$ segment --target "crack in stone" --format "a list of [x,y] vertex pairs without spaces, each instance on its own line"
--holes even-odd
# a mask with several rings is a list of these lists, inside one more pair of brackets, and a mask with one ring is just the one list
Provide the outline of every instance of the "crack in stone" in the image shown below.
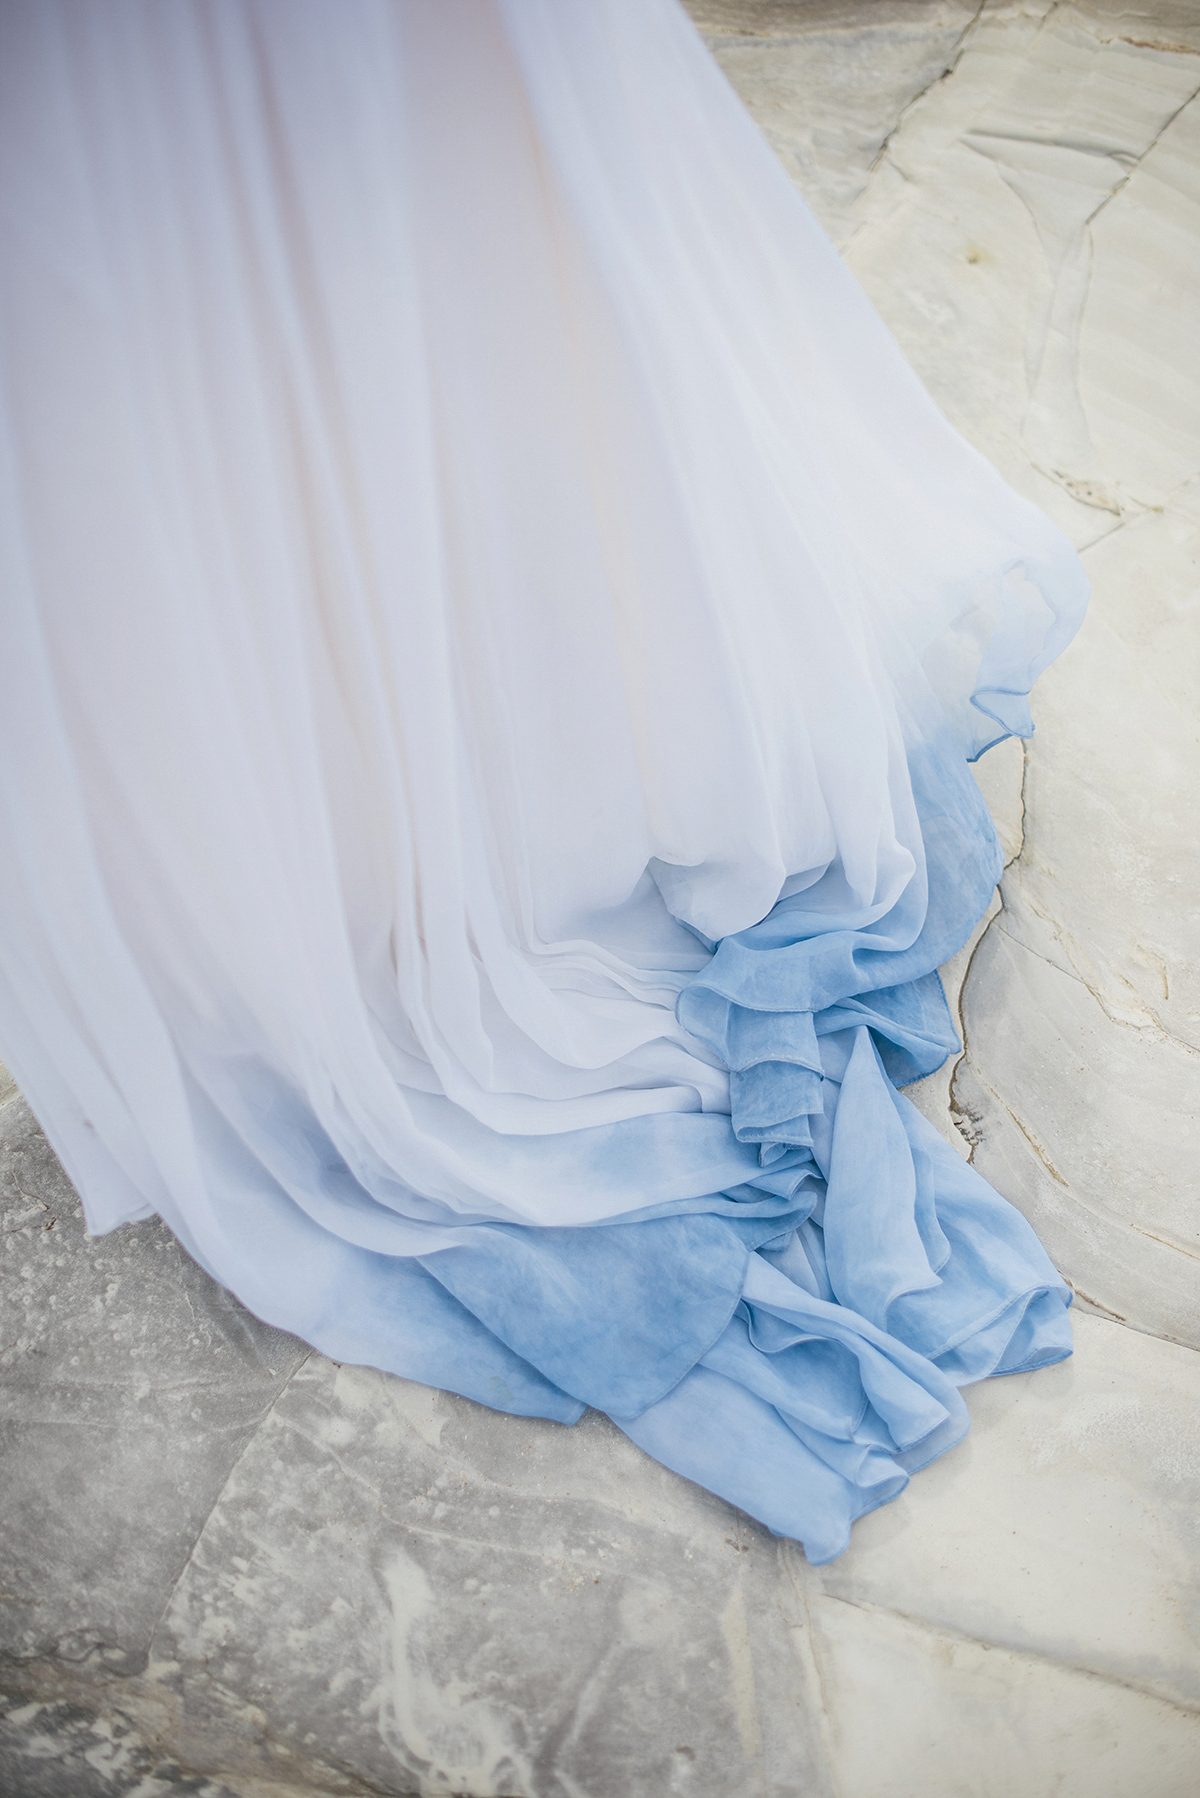
[[1179,1695],[1167,1695],[1155,1683],[1098,1669],[1042,1649],[1004,1639],[978,1636],[942,1623],[935,1623],[900,1607],[852,1598],[826,1589],[821,1594],[832,1603],[844,1605],[866,1615],[878,1614],[895,1617],[929,1634],[987,1649],[996,1649],[1057,1669],[1066,1670],[1107,1685],[1119,1687],[1152,1699],[1186,1715],[1200,1714],[1200,1700],[1191,1703]]
[[239,1467],[283,1396],[299,1373],[312,1357],[314,1351],[310,1347],[283,1381],[271,1401],[253,1425],[248,1436],[230,1467],[203,1519],[176,1578],[173,1583],[156,1621],[147,1636],[147,1656],[160,1631],[176,1594],[194,1559],[197,1549],[210,1522]]
[[[1127,1217],[1117,1220],[1087,1203],[1075,1187],[1060,1174],[1024,1122],[986,1078],[971,1057],[965,1021],[966,988],[979,950],[994,927],[1016,946],[1068,978],[1074,979],[1088,991],[1101,1007],[1106,1018],[1111,1018],[1099,995],[1082,976],[1049,960],[1012,935],[1003,925],[1006,909],[1001,889],[1001,908],[981,935],[964,974],[959,996],[959,1028],[963,1046],[950,1079],[950,1106],[953,1122],[969,1146],[968,1160],[973,1166],[975,1153],[983,1134],[974,1135],[959,1119],[977,1126],[983,1121],[957,1096],[956,1085],[959,1071],[966,1061],[981,1086],[1010,1118],[1053,1179],[1071,1194],[1072,1201],[1094,1218],[1111,1227],[1123,1224],[1140,1236],[1176,1251],[1188,1259],[1200,1260],[1200,1253],[1169,1239],[1162,1238]],[[1116,1321],[1145,1334],[1172,1341],[1177,1340],[1165,1332],[1140,1328],[1088,1297],[1087,1301]],[[1024,792],[1030,752],[1027,744],[1022,785],[1022,814],[1024,818]],[[1192,1047],[1162,1030],[1161,1036],[1194,1054]],[[1013,866],[1024,852],[1024,843],[1013,860]],[[1131,1029],[1156,1027],[1152,1026],[1123,1025]]]
[[[901,166],[890,159],[890,147],[911,112],[937,86],[951,77],[957,69],[988,4],[988,0],[980,0],[976,10],[952,45],[949,59],[943,69],[932,77],[923,87],[904,104],[881,144],[867,171],[866,179],[856,201],[861,202],[886,160],[907,185],[911,185],[910,178]],[[851,245],[869,221],[862,218],[840,246],[840,253],[844,258]]]
[[1193,1354],[1200,1354],[1200,1346],[1173,1334],[1169,1331],[1139,1322],[1136,1318],[1124,1316],[1109,1309],[1080,1288],[1071,1278],[1064,1274],[1062,1277],[1075,1296],[1087,1309],[1083,1314],[1095,1313],[1100,1320],[1144,1336],[1150,1340],[1164,1342]]
[[[1087,1201],[1076,1188],[1058,1172],[1038,1144],[1032,1133],[994,1087],[983,1077],[977,1064],[971,1061],[971,1070],[980,1085],[1012,1121],[1056,1182],[1069,1192],[1074,1203],[1091,1217],[1110,1229],[1127,1228],[1137,1234],[1181,1254],[1185,1258],[1200,1261],[1200,1253],[1172,1240],[1157,1235],[1137,1223],[1127,1215],[1118,1217],[1099,1209]],[[1164,1331],[1135,1326],[1142,1333],[1173,1342],[1177,1340]],[[959,1104],[956,1108],[961,1115],[979,1121],[969,1107]],[[1115,1313],[1108,1312],[1115,1321],[1128,1322]],[[966,1130],[961,1132],[970,1141]]]
[[1034,1134],[991,1084],[983,1078],[977,1066],[972,1062],[972,1070],[981,1085],[1010,1118],[1053,1180],[1066,1190],[1071,1190],[1070,1184],[1056,1168]]
[[[1069,333],[1072,360],[1071,377],[1075,401],[1090,445],[1090,427],[1079,384],[1078,361],[1082,325],[1090,297],[1094,265],[1094,226],[1099,217],[1126,188],[1132,178],[1165,135],[1200,94],[1198,85],[1165,120],[1151,140],[1136,155],[1126,156],[1117,151],[1104,153],[1105,158],[1126,165],[1124,174],[1078,226],[1059,264],[1046,321],[1047,334],[1054,328],[1054,308],[1084,243],[1089,247],[1082,291],[1066,318],[1057,325],[1058,334]],[[1107,486],[1087,476],[1074,475],[1067,470],[1048,467],[1031,457],[1034,466],[1079,502],[1121,517],[1127,508],[1107,491]],[[1030,393],[1030,416],[1044,365],[1045,347],[1043,343]],[[1077,151],[1081,148],[1060,139],[1024,139]],[[1025,195],[1014,184],[1013,189],[1026,205],[1036,229],[1039,222]]]
[[[962,1048],[950,1075],[948,1096],[952,1120],[955,1126],[968,1145],[968,1162],[973,1165],[975,1151],[981,1138],[972,1136],[959,1120],[963,1118],[972,1119],[973,1115],[968,1107],[959,1102],[955,1090],[959,1071],[969,1058],[969,1046],[964,1004],[967,986],[979,951],[1003,910],[1003,898],[998,886],[995,891],[1000,900],[1001,909],[986,925],[969,957],[959,989],[956,1006],[958,1027]],[[1024,822],[1024,771],[1022,785],[1022,822]],[[1011,860],[1015,864],[1023,850],[1023,831],[1022,846]]]
[[[1083,976],[1073,967],[1063,967],[1045,954],[1033,948],[1011,932],[1001,927],[1000,932],[1015,946],[1057,972],[1083,986],[1104,1010],[1098,995]],[[1053,927],[1054,921],[1031,905],[1030,909]],[[1140,1028],[1131,1024],[1128,1028]],[[1114,1024],[1117,1020],[1110,1019]]]
[[1129,1320],[1122,1314],[1116,1313],[1088,1294],[1072,1280],[1064,1274],[1063,1278],[1075,1297],[1081,1300],[1090,1308],[1108,1320],[1118,1324],[1127,1324]]
[[1124,43],[1137,48],[1144,48],[1169,54],[1200,55],[1200,48],[1171,41],[1135,38],[1123,34],[1107,35],[1097,31],[1095,35],[1098,41],[1104,44]]
[[819,1633],[813,1619],[808,1590],[810,1576],[806,1577],[806,1563],[802,1562],[798,1550],[785,1540],[779,1546],[781,1559],[791,1588],[802,1613],[802,1622],[789,1632],[794,1638],[799,1637],[798,1654],[815,1688],[816,1703],[814,1708],[826,1778],[831,1795],[840,1792],[840,1783],[837,1778],[837,1757],[831,1733],[830,1720],[831,1714],[821,1656],[818,1646]]
[[1200,1058],[1200,1048],[1169,1030],[1162,1022],[1159,1016],[1131,983],[1125,982],[1147,1019],[1147,1023],[1138,1023],[1116,1016],[1100,990],[1080,972],[1069,947],[1070,939],[1051,915],[1041,911],[1025,893],[1024,898],[1031,911],[1051,928],[1073,966],[1065,967],[1031,946],[1001,924],[1002,912],[992,921],[1013,945],[1058,973],[1082,986],[1095,1001],[1107,1021],[1117,1028],[1147,1035],[1157,1042],[1180,1050],[1190,1057]]
[[[1121,1221],[1136,1233],[1190,1259],[1200,1259],[1193,1251],[1151,1233],[1127,1218],[1119,1221],[1088,1204],[1074,1187],[1064,1180],[1017,1114],[983,1077],[971,1054],[965,1014],[968,988],[979,952],[992,930],[997,928],[1013,943],[1069,978],[1076,979],[1095,998],[1107,1018],[1109,1014],[1100,997],[1081,975],[1060,967],[1021,942],[1002,924],[1007,908],[1002,885],[997,889],[1001,907],[984,929],[971,954],[960,985],[957,1006],[959,1034],[963,1045],[949,1080],[949,1103],[952,1121],[968,1146],[968,1162],[972,1165],[983,1136],[969,1127],[983,1122],[963,1101],[957,1087],[960,1071],[966,1063],[982,1087],[1009,1116],[1046,1170],[1070,1194],[1072,1202],[1108,1228],[1117,1227]],[[1021,789],[1021,843],[1004,870],[1019,865],[1026,852],[1027,791],[1033,744],[1024,743]],[[1135,1324],[1080,1292],[1087,1303],[1119,1326],[1160,1340],[1177,1341],[1169,1333]],[[1155,1026],[1166,1040],[1176,1042],[1191,1053],[1197,1052],[1165,1031],[1151,1012]],[[1044,919],[1058,935],[1059,925],[1047,915]],[[1026,893],[1024,897],[1036,915],[1043,916]]]
[[[1094,510],[1105,512],[1123,522],[1125,517],[1119,499],[1110,495],[1092,479],[1073,475],[1029,456],[1030,465],[1047,479],[1064,489],[1077,502]],[[1090,292],[1090,273],[1080,313],[1081,318]],[[1105,532],[1099,540],[1111,533]]]
[[1163,1238],[1137,1224],[1130,1221],[1128,1226],[1148,1239],[1168,1248],[1173,1249],[1190,1259],[1200,1261],[1200,1253],[1189,1249],[1169,1239]]
[[[1027,790],[1030,762],[1030,739],[1024,739],[1021,746],[1022,766],[1018,800],[1020,811],[1017,845],[1012,855],[1007,858],[1003,872],[1007,872],[1020,858],[1024,851],[1027,819]],[[1001,895],[1001,906],[1003,909],[1003,899]]]
[[[1068,136],[1057,136],[1031,131],[995,129],[991,130],[970,129],[963,133],[963,141],[970,139],[976,142],[1024,144],[1040,148],[1058,148],[1102,162],[1115,162],[1132,172],[1139,158],[1134,153],[1117,148],[1106,149],[1085,141],[1077,141]],[[974,148],[974,142],[967,145]]]
[[1084,222],[1084,226],[1089,229],[1098,217],[1124,189],[1145,160],[1153,151],[1166,133],[1179,118],[1200,96],[1200,83],[1165,121],[1153,138],[1131,161],[1127,172],[1114,188],[1097,206]]
[[[1067,336],[1071,346],[1071,378],[1081,435],[1074,447],[1077,453],[1090,445],[1090,430],[1080,391],[1078,372],[1079,337],[1092,283],[1092,255],[1086,255],[1086,269],[1078,265],[1085,246],[1090,248],[1094,223],[1119,194],[1184,111],[1200,96],[1199,86],[1178,105],[1138,153],[1116,147],[1106,150],[1066,137],[1043,136],[1018,130],[979,132],[966,123],[957,134],[957,142],[981,155],[988,155],[981,142],[1027,144],[1048,149],[1058,148],[1119,166],[1123,171],[1107,194],[1078,223],[1055,270],[1048,268],[1052,285],[1043,338]],[[1131,509],[1128,496],[1113,494],[1106,480],[1075,472],[1035,453],[1029,443],[1025,450],[1032,467],[1070,495],[1078,503],[1122,520]],[[905,105],[872,163],[864,192],[868,192],[884,160],[907,181],[909,177],[891,155],[891,146],[910,112],[937,84],[953,75],[985,13],[985,4],[978,9],[957,40],[947,67]],[[1033,419],[1039,381],[1044,373],[1045,340],[1031,360],[1028,425]],[[1035,37],[1039,39],[1052,27],[1062,0],[1041,19]],[[1040,234],[1039,221],[1023,188],[1010,182]],[[844,255],[870,220],[863,218],[841,247]],[[1097,48],[1122,40],[1087,31]],[[1068,318],[1054,321],[1055,306],[1066,299]],[[1064,292],[1064,283],[1079,282],[1078,297]],[[1004,176],[1005,164],[1002,156],[989,156]]]
[[868,172],[868,181],[873,175],[887,154],[892,141],[912,109],[918,105],[934,87],[949,79],[957,69],[988,4],[988,0],[980,0],[976,10],[952,46],[949,58],[944,69],[924,85],[903,107],[894,125],[888,133],[874,159]]
[[[1121,514],[1116,523],[1083,545],[1077,548],[1077,553],[1082,557],[1099,544],[1104,542],[1125,528],[1128,524],[1135,522],[1147,512],[1158,508],[1144,508],[1146,509]],[[1056,479],[1042,468],[1041,472],[1051,479]]]

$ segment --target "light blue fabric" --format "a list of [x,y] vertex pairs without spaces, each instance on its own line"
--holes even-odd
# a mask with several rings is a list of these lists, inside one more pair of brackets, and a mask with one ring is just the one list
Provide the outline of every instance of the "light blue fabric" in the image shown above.
[[[271,1271],[260,1287],[238,1289],[251,1307],[342,1360],[365,1361],[519,1414],[574,1422],[588,1405],[604,1410],[649,1453],[803,1544],[813,1562],[841,1553],[855,1518],[898,1494],[913,1471],[960,1440],[969,1421],[958,1387],[987,1376],[1033,1369],[1070,1354],[1067,1290],[1025,1220],[978,1176],[896,1088],[936,1068],[958,1044],[935,966],[964,940],[989,898],[1000,864],[992,823],[957,750],[943,743],[944,754],[915,757],[914,782],[926,846],[928,893],[907,891],[885,917],[867,925],[814,909],[812,892],[781,901],[759,925],[723,942],[678,1000],[681,1020],[731,1068],[732,1116],[681,1114],[540,1142],[578,1177],[603,1177],[606,1161],[627,1181],[641,1153],[648,1205],[615,1223],[557,1229],[453,1218],[443,1210],[421,1223],[377,1203],[298,1109],[291,1130],[281,1130],[279,1104],[243,1079],[248,1139],[209,1119],[226,1148],[215,1192],[231,1266]],[[166,1218],[197,1254],[186,1215]],[[695,1193],[707,1170],[720,1191]]]
[[935,967],[960,945],[987,903],[1000,870],[999,850],[987,811],[961,760],[944,744],[943,753],[913,757],[913,780],[926,848],[929,893],[923,911],[911,888],[885,918],[866,926],[812,912],[808,893],[781,902],[760,925],[718,945],[711,963],[680,996],[679,1016],[734,1069],[732,1123],[739,1142],[757,1142],[765,1166],[807,1149],[812,1169],[804,1221],[751,1254],[739,1307],[722,1336],[666,1399],[620,1425],[648,1451],[802,1543],[817,1563],[842,1552],[855,1517],[896,1495],[911,1472],[960,1440],[968,1425],[958,1386],[989,1376],[1039,1367],[1071,1353],[1067,1310],[1071,1297],[1025,1220],[965,1163],[892,1084],[929,1073],[959,1046]]

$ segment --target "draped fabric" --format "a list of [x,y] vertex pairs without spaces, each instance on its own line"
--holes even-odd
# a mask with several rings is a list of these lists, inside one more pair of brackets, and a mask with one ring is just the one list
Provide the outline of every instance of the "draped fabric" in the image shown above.
[[653,1454],[828,1559],[854,1521],[965,1431],[962,1384],[1068,1354],[1067,1292],[1030,1230],[897,1092],[958,1047],[935,969],[967,938],[999,877],[1000,853],[966,760],[1029,723],[1028,690],[1079,624],[1087,587],[1067,541],[947,426],[767,149],[675,0],[15,0],[0,13],[0,605],[0,1047],[79,1191],[94,1232],[154,1213],[251,1310],[332,1354],[565,1424],[596,1405]]

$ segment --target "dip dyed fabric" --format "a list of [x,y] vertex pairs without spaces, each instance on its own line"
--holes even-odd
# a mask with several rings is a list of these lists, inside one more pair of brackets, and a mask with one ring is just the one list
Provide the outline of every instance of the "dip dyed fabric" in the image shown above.
[[672,0],[17,0],[0,14],[0,607],[0,1047],[80,1192],[94,1232],[155,1213],[250,1310],[329,1353],[565,1425],[597,1406],[649,1452],[828,1560],[853,1524],[966,1431],[962,1384],[1069,1354],[1068,1292],[1028,1228],[898,1092],[958,1048],[936,970],[967,938],[993,893],[1001,856],[967,760],[1030,724],[1028,691],[1080,623],[1087,587],[1073,550],[943,420]]

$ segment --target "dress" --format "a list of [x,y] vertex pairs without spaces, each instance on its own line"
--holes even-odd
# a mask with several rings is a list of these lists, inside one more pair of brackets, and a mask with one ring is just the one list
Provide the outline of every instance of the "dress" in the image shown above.
[[0,21],[0,488],[4,650],[0,670],[0,1048],[80,1193],[92,1231],[158,1213],[201,1264],[257,1314],[331,1354],[564,1424],[597,1406],[648,1451],[828,1560],[854,1522],[966,1431],[962,1384],[1069,1354],[1068,1292],[1028,1227],[896,1091],[958,1047],[936,969],[969,936],[999,878],[1000,851],[966,761],[1029,723],[1028,690],[1080,623],[1087,584],[1067,540],[948,427],[766,147],[675,0],[16,0]]

